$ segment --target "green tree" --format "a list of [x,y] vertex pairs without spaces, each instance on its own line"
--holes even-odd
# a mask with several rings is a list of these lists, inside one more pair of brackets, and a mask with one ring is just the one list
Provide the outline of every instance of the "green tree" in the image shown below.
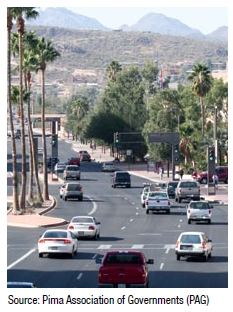
[[206,65],[201,63],[199,63],[193,67],[192,72],[188,77],[188,80],[192,82],[192,89],[194,93],[198,96],[200,100],[201,110],[202,130],[202,138],[204,137],[205,119],[205,113],[204,108],[203,99],[207,94],[210,91],[213,81],[210,71]]
[[108,66],[107,68],[108,78],[112,81],[116,81],[116,74],[122,70],[122,66],[120,65],[118,61],[113,60]]

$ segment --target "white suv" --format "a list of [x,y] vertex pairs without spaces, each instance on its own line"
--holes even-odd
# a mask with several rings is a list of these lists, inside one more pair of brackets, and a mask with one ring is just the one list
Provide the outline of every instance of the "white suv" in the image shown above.
[[213,245],[212,244],[212,240],[208,238],[206,234],[203,232],[182,232],[179,236],[177,242],[176,241],[175,251],[177,261],[178,259],[179,261],[181,257],[201,257],[205,260],[204,261],[208,260],[208,258],[210,258],[212,254]]
[[187,216],[188,224],[191,224],[192,221],[203,221],[208,223],[209,224],[211,223],[211,219],[213,206],[209,205],[210,204],[206,201],[191,201],[187,207]]

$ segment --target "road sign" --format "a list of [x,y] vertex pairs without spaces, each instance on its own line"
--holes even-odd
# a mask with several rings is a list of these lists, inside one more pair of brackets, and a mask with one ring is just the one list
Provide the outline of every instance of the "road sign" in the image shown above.
[[159,133],[148,133],[148,136],[149,142],[167,142],[165,143],[179,142],[179,133],[170,132],[172,133],[166,132],[163,132]]

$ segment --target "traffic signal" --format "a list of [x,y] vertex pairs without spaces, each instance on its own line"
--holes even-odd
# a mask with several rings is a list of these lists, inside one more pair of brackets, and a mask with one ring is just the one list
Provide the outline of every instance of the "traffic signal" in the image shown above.
[[174,150],[175,154],[178,154],[179,152],[179,144],[175,144]]
[[117,131],[115,134],[115,143],[118,144],[119,142],[119,133]]
[[209,159],[210,161],[214,161],[215,159],[215,153],[214,149],[210,149],[209,154]]
[[52,134],[51,141],[52,146],[56,146],[57,142],[57,138],[56,134]]
[[180,144],[176,144],[174,145],[173,154],[173,159],[175,164],[179,164],[180,160],[179,145]]

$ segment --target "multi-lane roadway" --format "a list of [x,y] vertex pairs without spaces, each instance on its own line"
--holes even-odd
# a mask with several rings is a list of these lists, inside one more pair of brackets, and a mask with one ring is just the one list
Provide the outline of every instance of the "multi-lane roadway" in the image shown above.
[[[107,250],[112,249],[123,250],[134,249],[143,251],[147,257],[154,259],[154,264],[150,266],[150,288],[223,288],[228,287],[228,209],[226,205],[214,204],[212,224],[194,224],[188,225],[185,207],[186,203],[179,204],[172,200],[171,215],[161,213],[146,215],[145,210],[141,207],[140,198],[142,183],[147,181],[143,178],[132,176],[132,188],[112,188],[110,183],[111,173],[101,173],[101,165],[93,162],[81,164],[81,183],[84,190],[84,198],[82,202],[74,200],[66,202],[59,198],[59,190],[57,186],[49,185],[49,193],[57,197],[57,206],[49,215],[69,220],[76,215],[94,215],[101,224],[100,240],[79,240],[79,250],[74,259],[60,256],[61,257],[38,258],[37,242],[44,229],[40,228],[19,228],[7,226],[7,281],[20,280],[33,281],[40,288],[97,288],[98,266],[95,259],[104,255]],[[212,258],[207,262],[197,259],[193,259],[177,261],[175,255],[174,248],[178,234],[183,231],[204,231],[213,240],[213,249]],[[59,145],[59,157],[61,161],[66,161],[70,156],[74,156],[71,144],[62,141]]]

